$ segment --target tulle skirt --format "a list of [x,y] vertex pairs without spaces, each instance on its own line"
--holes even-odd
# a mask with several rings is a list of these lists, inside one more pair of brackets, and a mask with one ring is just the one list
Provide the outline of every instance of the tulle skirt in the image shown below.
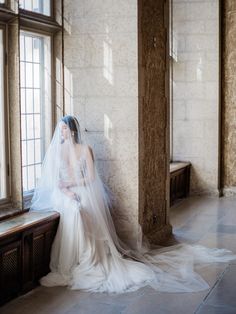
[[204,290],[209,288],[207,283],[196,271],[196,267],[205,265],[214,262],[228,262],[236,258],[236,256],[229,251],[224,249],[211,249],[196,245],[181,244],[169,247],[134,253],[135,259],[125,257],[116,249],[110,239],[97,239],[93,235],[92,231],[94,226],[89,226],[89,208],[91,205],[86,188],[80,187],[78,193],[82,202],[79,202],[70,198],[58,190],[54,196],[55,200],[55,206],[60,213],[60,222],[58,228],[52,247],[50,265],[51,272],[40,279],[41,285],[50,287],[53,286],[67,286],[72,289],[76,289],[97,292],[120,293],[136,290],[144,286],[148,285],[159,291],[176,292],[191,292]]

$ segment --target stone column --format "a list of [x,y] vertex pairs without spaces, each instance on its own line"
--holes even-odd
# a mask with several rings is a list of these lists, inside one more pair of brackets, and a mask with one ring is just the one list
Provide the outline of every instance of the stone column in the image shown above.
[[222,64],[222,147],[223,151],[222,160],[222,184],[225,194],[236,194],[236,78],[235,74],[236,68],[236,39],[235,35],[236,29],[236,2],[233,0],[227,0],[223,2],[222,13]]
[[8,64],[8,80],[9,84],[8,86],[9,108],[9,119],[11,127],[9,132],[10,138],[10,161],[11,169],[10,167],[11,175],[11,191],[13,207],[14,206],[21,209],[23,205],[23,197],[21,177],[22,168],[21,155],[21,143],[19,137],[20,132],[21,134],[20,113],[20,95],[19,91],[20,83],[20,73],[19,69],[20,65],[19,50],[19,41],[18,37],[19,29],[19,23],[18,18],[14,18],[8,25],[8,60],[12,60]]
[[158,1],[154,0],[138,0],[138,15],[139,25],[138,29],[139,41],[138,49],[139,53],[139,220],[142,226],[144,232],[152,242],[160,242],[171,233],[171,227],[168,219],[169,197],[169,113],[168,90],[169,83],[168,78],[168,42],[167,38],[168,16],[168,1],[162,0]]

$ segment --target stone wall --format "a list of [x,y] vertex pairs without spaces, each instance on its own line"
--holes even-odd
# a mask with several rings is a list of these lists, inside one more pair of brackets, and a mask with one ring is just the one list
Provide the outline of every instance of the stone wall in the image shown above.
[[219,117],[219,99],[218,95],[219,79],[219,37],[218,0],[191,0],[187,1],[183,0],[173,0],[173,22],[174,36],[177,41],[177,60],[173,64],[173,160],[189,161],[192,163],[191,182],[191,193],[209,193],[218,194],[218,149],[219,125],[218,121]]
[[80,0],[76,1],[65,0],[65,25],[66,29],[65,38],[65,59],[66,113],[73,113],[78,115],[82,130],[87,129],[86,136],[94,151],[99,172],[104,181],[115,194],[117,202],[115,216],[119,232],[124,235],[123,229],[128,227],[130,237],[130,231],[136,232],[138,221],[138,91],[137,26],[137,2],[133,0],[126,1],[122,0],[111,1],[97,0]]

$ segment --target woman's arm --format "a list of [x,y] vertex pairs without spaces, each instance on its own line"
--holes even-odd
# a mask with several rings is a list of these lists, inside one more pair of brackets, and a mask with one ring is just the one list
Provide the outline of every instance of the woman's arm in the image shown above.
[[79,183],[83,185],[85,185],[92,182],[93,181],[95,177],[94,164],[94,157],[92,149],[89,145],[88,147],[87,145],[85,153],[86,167],[86,177],[83,177],[85,178],[79,180]]

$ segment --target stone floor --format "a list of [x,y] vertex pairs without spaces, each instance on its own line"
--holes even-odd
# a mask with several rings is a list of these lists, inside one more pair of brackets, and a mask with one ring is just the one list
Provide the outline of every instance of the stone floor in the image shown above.
[[[0,313],[5,314],[15,314],[19,313],[30,314],[60,314],[64,313],[69,314],[119,314],[152,314],[156,313],[161,314],[167,314],[171,313],[176,314],[236,314],[236,261],[229,264],[215,264],[201,270],[201,274],[208,282],[211,288],[205,291],[197,293],[161,293],[154,291],[151,287],[146,287],[135,292],[115,296],[111,296],[104,294],[89,293],[70,290],[62,287],[52,288],[39,287],[27,294],[14,300],[0,308]],[[224,247],[236,252],[236,198],[224,198],[192,197],[181,202],[171,209],[171,222],[174,228],[175,240],[193,243],[199,243],[211,247]]]

